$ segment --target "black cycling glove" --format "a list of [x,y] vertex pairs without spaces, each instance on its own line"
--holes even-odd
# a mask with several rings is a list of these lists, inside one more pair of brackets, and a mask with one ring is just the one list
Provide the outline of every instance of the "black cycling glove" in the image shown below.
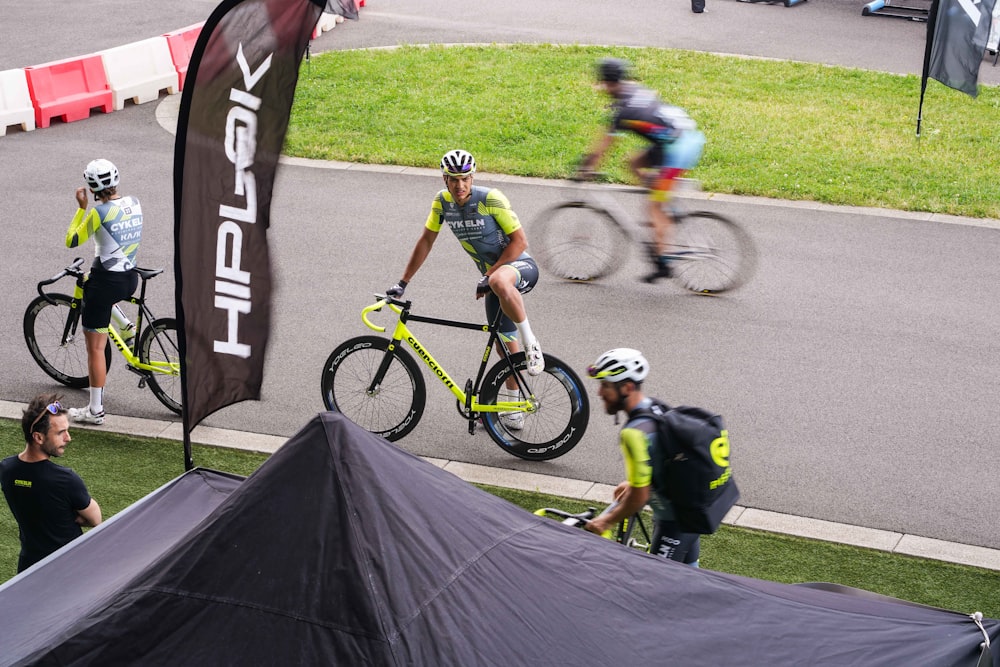
[[488,275],[484,275],[477,284],[476,289],[476,295],[481,296],[485,295],[491,292],[489,284],[489,279],[490,279]]
[[389,288],[385,292],[387,296],[395,298],[399,298],[403,296],[405,289],[407,285],[407,281],[400,279],[396,284]]

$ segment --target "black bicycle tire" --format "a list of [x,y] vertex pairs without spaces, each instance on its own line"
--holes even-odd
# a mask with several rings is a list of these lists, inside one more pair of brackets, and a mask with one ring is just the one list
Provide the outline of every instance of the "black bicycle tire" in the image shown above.
[[[482,421],[486,431],[493,441],[505,451],[523,459],[537,461],[554,459],[565,454],[578,444],[586,431],[589,420],[589,401],[583,384],[578,376],[566,363],[551,355],[544,353],[545,367],[543,374],[534,377],[527,375],[525,357],[523,351],[512,356],[514,367],[523,372],[522,376],[539,401],[539,409],[537,413],[525,415],[523,429],[516,431],[507,429],[501,422],[499,412],[482,412]],[[511,372],[511,366],[502,359],[487,372],[479,391],[479,403],[488,405],[496,403],[499,390]],[[552,414],[561,409],[569,412],[565,425],[555,428],[546,428],[540,418],[548,414]],[[538,439],[530,441],[524,437],[536,433],[542,434]],[[568,399],[568,403],[560,406],[560,401],[565,401],[560,391],[560,387]]]
[[[734,290],[746,283],[756,272],[758,254],[755,243],[744,227],[732,219],[714,212],[701,210],[681,213],[678,217],[673,244],[681,254],[689,251],[691,259],[677,259],[672,264],[672,279],[686,289],[699,294],[715,294]],[[714,243],[706,248],[705,243],[698,239],[688,243],[687,238],[705,232],[695,228],[699,221],[712,221],[716,227],[724,231],[731,241],[731,247],[722,252]]]
[[[180,362],[178,323],[172,318],[161,318],[154,321],[142,331],[138,352],[140,363],[149,364],[154,358],[152,352],[159,351],[164,358],[156,361],[165,361],[174,360],[176,364]],[[182,388],[180,375],[170,375],[150,371],[147,376],[147,385],[155,396],[163,405],[176,414],[182,414]],[[168,335],[171,330],[174,336]]]
[[[74,388],[81,389],[88,387],[89,381],[86,343],[81,323],[79,306],[74,308],[73,299],[68,295],[57,293],[51,293],[47,295],[50,301],[40,296],[35,298],[28,306],[23,317],[23,331],[28,350],[32,357],[47,375],[64,385]],[[64,347],[62,355],[73,368],[66,368],[66,364],[54,361],[55,354],[52,350],[47,355],[39,341],[40,332],[36,331],[40,324],[39,315],[49,309],[67,307],[65,315],[59,314],[53,322],[44,324],[50,336],[60,343],[69,317],[76,317],[77,334],[69,347]],[[111,346],[109,341],[105,349],[106,368],[111,369]]]
[[577,282],[590,282],[612,274],[624,263],[631,246],[631,240],[612,215],[602,208],[583,201],[566,201],[547,208],[537,217],[529,230],[531,252],[544,270],[560,278]]
[[[339,412],[366,430],[392,441],[399,440],[411,432],[422,416],[426,401],[426,388],[419,366],[412,356],[397,346],[384,381],[398,376],[401,371],[409,378],[410,394],[410,404],[403,409],[396,408],[399,418],[393,417],[388,426],[376,424],[375,420],[386,411],[378,408],[379,399],[392,397],[384,397],[381,390],[378,396],[368,395],[367,389],[387,349],[391,340],[375,336],[362,336],[347,340],[334,349],[325,362],[321,377],[321,391],[324,404],[328,410]],[[361,366],[352,371],[357,384],[350,390],[351,400],[345,395],[337,397],[336,382],[338,374],[351,371],[344,364],[353,357],[354,362],[361,362]],[[378,352],[367,359],[359,359],[354,355],[365,352]]]

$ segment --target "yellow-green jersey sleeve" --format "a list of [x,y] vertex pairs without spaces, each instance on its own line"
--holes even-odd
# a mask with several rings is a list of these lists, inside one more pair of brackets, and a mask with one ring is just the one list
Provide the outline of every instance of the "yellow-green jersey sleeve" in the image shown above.
[[496,221],[504,233],[508,236],[522,227],[518,217],[511,208],[509,201],[505,195],[498,189],[494,189],[489,191],[483,203],[482,212],[493,217]]
[[435,197],[432,203],[432,207],[425,224],[426,228],[436,233],[441,230],[443,219],[443,210],[442,197],[446,198],[450,201],[450,194],[445,190]]
[[625,427],[620,431],[620,446],[622,450],[626,473],[626,479],[629,485],[636,488],[648,487],[651,483],[652,471],[650,463],[647,434],[640,429]]
[[74,248],[87,241],[90,237],[101,225],[101,220],[96,209],[77,209],[67,232],[66,239],[66,246],[69,248]]

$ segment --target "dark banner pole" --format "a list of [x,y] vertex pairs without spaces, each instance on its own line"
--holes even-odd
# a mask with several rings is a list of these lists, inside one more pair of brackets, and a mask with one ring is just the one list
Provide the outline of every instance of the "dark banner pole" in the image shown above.
[[925,45],[925,54],[923,64],[916,133],[917,138],[921,137],[922,110],[927,83],[929,75],[930,59],[932,50],[939,6],[939,0],[933,0],[929,13]]

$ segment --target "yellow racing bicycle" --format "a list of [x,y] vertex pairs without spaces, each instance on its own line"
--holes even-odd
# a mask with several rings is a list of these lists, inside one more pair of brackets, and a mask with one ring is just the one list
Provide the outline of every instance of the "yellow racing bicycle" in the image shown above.
[[[369,320],[369,314],[388,308],[399,316],[391,337],[361,336],[342,343],[329,356],[323,368],[321,380],[322,399],[327,408],[341,413],[365,429],[394,442],[410,433],[422,417],[427,397],[426,387],[417,362],[406,348],[410,348],[456,399],[459,415],[468,422],[470,435],[474,435],[478,422],[501,448],[517,457],[530,460],[549,460],[565,454],[580,441],[588,425],[589,402],[581,380],[565,362],[544,353],[545,368],[541,375],[528,376],[524,352],[510,353],[504,345],[500,346],[501,360],[487,370],[488,362],[500,337],[497,328],[501,313],[489,324],[477,324],[416,315],[411,312],[412,303],[377,294],[376,301],[362,310],[362,319],[367,326],[378,333],[387,331]],[[475,379],[468,379],[463,385],[448,373],[407,326],[410,321],[487,332],[489,336]],[[511,399],[500,393],[511,378],[516,385],[515,398]],[[513,413],[524,419],[510,420],[503,417]]]

